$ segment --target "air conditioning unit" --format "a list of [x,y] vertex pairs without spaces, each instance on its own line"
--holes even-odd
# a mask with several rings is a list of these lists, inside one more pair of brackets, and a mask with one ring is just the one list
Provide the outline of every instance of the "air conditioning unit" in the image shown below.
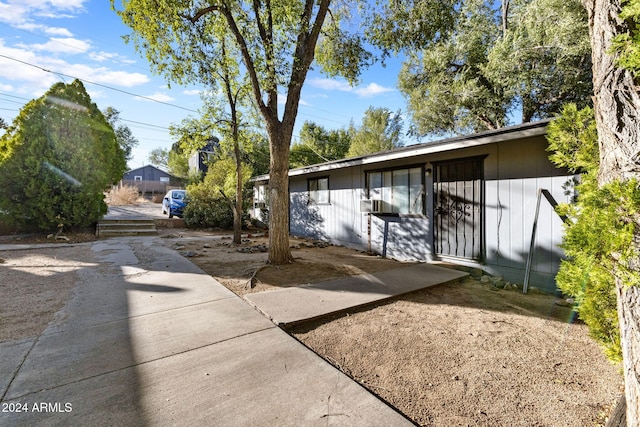
[[365,213],[384,213],[384,201],[377,199],[367,199],[360,201],[360,212]]

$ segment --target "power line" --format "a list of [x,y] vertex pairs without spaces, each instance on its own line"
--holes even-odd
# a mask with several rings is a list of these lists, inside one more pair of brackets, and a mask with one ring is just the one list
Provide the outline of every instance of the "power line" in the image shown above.
[[[164,130],[168,131],[170,129],[168,127],[153,124],[136,121],[119,118],[119,121],[132,123],[135,124],[159,129],[160,130]],[[2,92],[0,92],[0,96],[4,96],[19,99],[26,101],[31,101],[31,99],[18,96],[12,95]],[[21,102],[9,100],[1,99],[0,98],[0,102],[12,102],[19,103]],[[20,111],[18,110],[11,110],[14,111]]]
[[17,96],[2,92],[0,92],[0,95],[10,97],[24,100],[29,101],[31,100],[28,98],[21,97]]
[[177,105],[162,101],[149,97],[137,94],[127,91],[91,81],[62,73],[50,70],[43,67],[20,60],[15,58],[0,54],[0,57],[27,65],[41,70],[45,72],[69,78],[74,79],[97,86],[122,93],[139,98],[147,100],[176,108],[195,113],[198,113],[198,111]]
[[165,130],[167,131],[170,129],[169,128],[162,126],[152,124],[136,121],[124,119],[120,118],[119,120],[125,122],[132,123],[145,126],[157,128],[161,130]]

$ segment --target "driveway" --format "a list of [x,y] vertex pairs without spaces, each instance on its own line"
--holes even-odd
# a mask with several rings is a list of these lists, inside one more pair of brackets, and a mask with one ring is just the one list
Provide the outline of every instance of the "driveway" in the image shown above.
[[115,206],[110,206],[107,213],[103,219],[108,220],[133,219],[168,219],[168,215],[162,215],[162,206],[158,203],[152,203],[142,203],[137,205]]

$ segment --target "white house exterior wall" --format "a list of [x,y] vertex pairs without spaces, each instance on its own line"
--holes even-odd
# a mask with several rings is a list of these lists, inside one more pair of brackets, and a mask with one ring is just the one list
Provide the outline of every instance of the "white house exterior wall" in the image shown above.
[[[316,238],[347,246],[366,250],[369,244],[368,227],[368,214],[360,213],[360,201],[366,198],[365,173],[371,170],[412,165],[424,165],[425,170],[434,170],[434,162],[479,156],[484,156],[484,202],[482,235],[484,243],[483,259],[479,263],[454,258],[454,262],[480,266],[490,273],[501,275],[507,280],[522,283],[526,264],[539,189],[547,189],[558,202],[569,202],[572,195],[566,195],[563,187],[573,176],[554,167],[549,161],[545,149],[547,144],[543,135],[517,141],[501,142],[401,159],[396,159],[292,176],[290,180],[291,206],[290,234]],[[426,198],[425,217],[371,216],[371,251],[396,259],[425,261],[434,259],[433,236],[433,177],[427,172],[425,178]],[[562,221],[543,197],[541,204],[530,283],[551,290],[555,288],[554,279],[562,254],[560,247],[563,231]],[[307,178],[329,177],[330,204],[322,205],[307,204]],[[385,242],[385,222],[387,229],[386,247]]]

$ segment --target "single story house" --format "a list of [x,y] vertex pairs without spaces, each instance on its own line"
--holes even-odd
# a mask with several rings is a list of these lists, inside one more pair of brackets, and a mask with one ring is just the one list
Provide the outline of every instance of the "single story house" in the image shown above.
[[171,188],[179,187],[181,184],[178,178],[152,165],[147,165],[125,172],[121,181],[121,185],[128,185],[137,187],[139,192],[143,195],[164,194]]
[[[546,132],[547,120],[432,142],[403,147],[395,150],[329,162],[290,170],[290,231],[292,235],[325,240],[337,244],[368,251],[401,260],[433,261],[442,260],[480,268],[490,274],[502,276],[505,280],[522,284],[529,253],[539,191],[545,189],[558,202],[569,202],[574,198],[572,182],[580,177],[555,167],[548,159]],[[563,236],[563,222],[544,197],[540,206],[529,281],[530,285],[555,291],[555,278],[563,253],[559,246]],[[252,213],[254,217],[265,221],[268,214],[268,174],[254,178],[254,202]]]

